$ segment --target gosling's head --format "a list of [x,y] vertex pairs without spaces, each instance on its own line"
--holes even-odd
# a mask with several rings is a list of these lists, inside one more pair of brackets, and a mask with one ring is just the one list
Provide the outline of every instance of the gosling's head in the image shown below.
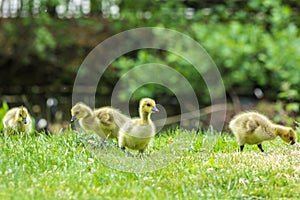
[[143,98],[142,100],[141,98],[140,105],[139,109],[141,111],[139,112],[146,113],[159,112],[158,107],[157,109],[156,104],[154,100],[149,98]]
[[291,145],[295,144],[297,139],[297,135],[295,131],[291,128],[285,128],[287,129],[282,129],[281,132],[281,134],[279,134],[283,141],[284,140],[286,142],[291,144]]
[[85,117],[89,114],[90,110],[90,108],[85,104],[81,102],[79,102],[75,104],[71,109],[71,118],[70,122],[73,123],[75,120],[80,119]]
[[17,121],[23,123],[23,124],[27,124],[27,121],[28,111],[24,106],[20,106],[17,111],[16,113],[16,117]]

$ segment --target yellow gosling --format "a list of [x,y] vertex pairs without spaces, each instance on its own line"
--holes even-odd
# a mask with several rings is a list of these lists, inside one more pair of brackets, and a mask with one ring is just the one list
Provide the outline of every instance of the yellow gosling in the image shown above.
[[239,145],[240,145],[240,150],[243,151],[244,145],[247,144],[252,145],[256,144],[261,151],[264,152],[262,145],[262,141],[272,140],[278,136],[284,141],[288,143],[293,144],[296,142],[297,136],[295,132],[291,127],[287,127],[279,125],[273,123],[265,116],[256,112],[245,112],[235,116],[229,123],[229,127],[235,136]]
[[134,150],[138,150],[141,155],[145,150],[154,137],[155,135],[155,126],[150,117],[151,113],[154,112],[158,112],[159,110],[157,109],[155,101],[149,98],[143,98],[140,102],[139,108],[139,112],[140,118],[138,118],[132,119],[128,121],[121,127],[119,132],[118,141],[119,147],[125,151],[127,147]]
[[32,121],[29,113],[26,107],[22,106],[18,107],[16,107],[9,110],[5,115],[2,121],[4,126],[4,133],[17,132],[17,133],[24,132],[31,132],[32,130]]
[[105,139],[107,137],[106,136],[100,127],[100,121],[96,116],[91,108],[85,104],[81,102],[77,102],[71,109],[71,123],[72,123],[77,120],[79,121],[79,124],[83,130],[90,131],[92,131],[98,134],[101,138]]

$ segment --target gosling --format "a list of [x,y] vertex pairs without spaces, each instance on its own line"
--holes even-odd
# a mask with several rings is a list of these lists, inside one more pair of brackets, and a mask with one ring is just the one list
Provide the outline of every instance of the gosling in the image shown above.
[[90,107],[85,104],[81,102],[77,102],[71,109],[71,118],[70,122],[72,123],[78,120],[80,127],[84,130],[88,131],[92,131],[98,134],[101,138],[105,139],[106,137],[103,131],[100,127],[100,122],[98,118],[95,115],[93,111]]
[[265,141],[274,139],[278,136],[284,141],[292,145],[296,142],[297,136],[295,132],[292,128],[279,125],[273,123],[265,116],[256,112],[245,112],[234,117],[229,123],[229,127],[235,136],[240,147],[240,150],[243,151],[245,143],[246,144],[252,145],[256,144],[261,151],[264,152],[264,149],[262,147],[262,142]]
[[85,104],[81,102],[79,102],[72,107],[71,112],[71,123],[77,120],[79,121],[79,125],[85,130],[93,131],[93,132],[97,133],[100,137],[104,139],[109,138],[117,138],[120,126],[125,123],[126,120],[131,120],[127,116],[123,115],[120,111],[111,107],[105,107],[99,108],[93,111],[90,107]]
[[[155,126],[150,117],[151,113],[160,111],[156,108],[156,104],[154,100],[149,98],[144,98],[140,100],[139,109],[139,114],[140,118],[137,118],[131,119],[124,124],[120,129],[118,137],[118,144],[120,148],[124,151],[126,151],[126,147],[127,147],[133,150],[138,150],[140,155],[144,152],[147,147],[154,137],[155,135]],[[130,155],[129,151],[126,155]]]
[[32,131],[32,121],[29,113],[26,107],[22,106],[18,107],[16,107],[9,110],[5,115],[2,121],[3,123],[4,129],[4,133],[7,134],[12,132],[17,133],[23,133],[27,132],[27,133]]

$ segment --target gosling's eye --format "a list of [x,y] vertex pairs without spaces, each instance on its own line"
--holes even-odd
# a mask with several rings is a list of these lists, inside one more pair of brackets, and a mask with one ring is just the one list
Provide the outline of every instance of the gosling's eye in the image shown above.
[[145,104],[149,107],[152,106],[148,103],[149,104]]
[[19,114],[20,117],[22,117],[22,114]]
[[74,113],[77,115],[78,113],[79,115],[79,111],[78,111]]
[[290,137],[290,140],[293,140],[293,137]]

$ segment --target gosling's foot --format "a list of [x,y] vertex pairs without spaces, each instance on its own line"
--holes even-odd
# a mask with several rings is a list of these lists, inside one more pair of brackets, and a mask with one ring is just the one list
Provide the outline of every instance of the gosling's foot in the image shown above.
[[121,147],[121,150],[125,153],[127,157],[133,157],[133,155],[128,151],[127,151],[125,147]]
[[133,157],[133,156],[130,152],[126,151],[126,156],[129,157]]
[[98,140],[89,140],[87,141],[90,147],[94,148],[95,149],[101,149],[109,147],[109,141],[106,139],[102,139]]
[[144,155],[142,153],[138,153],[137,156],[139,158],[142,160],[144,160]]

